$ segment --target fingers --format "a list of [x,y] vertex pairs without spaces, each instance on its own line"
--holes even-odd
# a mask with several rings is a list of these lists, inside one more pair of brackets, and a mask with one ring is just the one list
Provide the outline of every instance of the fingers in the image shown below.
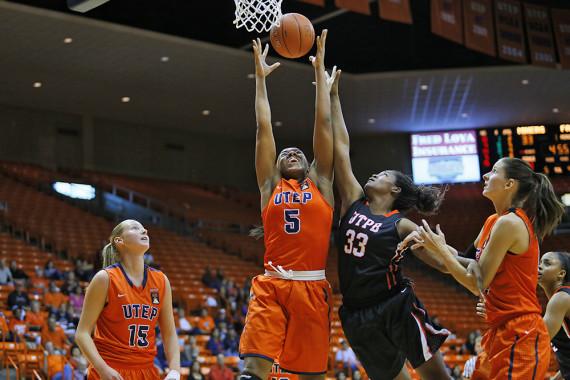
[[265,48],[263,52],[263,58],[266,58],[268,53],[269,45],[270,44],[267,44],[266,43]]
[[324,47],[325,45],[328,32],[328,29],[324,29],[321,34],[320,41],[321,39],[321,47]]
[[422,219],[423,228],[424,228],[427,233],[433,234],[433,232],[430,227],[426,220],[424,219]]
[[267,70],[268,70],[268,74],[270,73],[278,67],[280,66],[280,62],[277,62],[273,64],[274,65],[269,66]]
[[441,236],[443,237],[444,235],[441,229],[440,224],[437,224],[436,227],[436,233]]

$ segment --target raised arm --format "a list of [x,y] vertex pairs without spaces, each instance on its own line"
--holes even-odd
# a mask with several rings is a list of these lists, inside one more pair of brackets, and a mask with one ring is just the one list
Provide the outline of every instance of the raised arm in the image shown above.
[[331,106],[332,126],[334,141],[334,180],[341,199],[341,217],[345,214],[347,210],[353,202],[363,197],[364,193],[362,188],[353,173],[350,158],[350,143],[349,136],[343,116],[339,94],[339,83],[341,72],[340,70],[332,75],[334,81],[330,90]]
[[268,45],[263,49],[260,39],[258,39],[253,41],[253,47],[255,62],[256,86],[255,108],[257,129],[256,134],[256,144],[255,159],[256,173],[258,185],[261,195],[261,209],[265,207],[273,189],[273,185],[277,172],[275,163],[276,159],[276,149],[271,122],[271,114],[266,85],[266,77],[281,64],[278,62],[270,66],[265,62],[268,51]]
[[325,29],[320,36],[317,37],[317,52],[315,56],[311,56],[310,59],[315,70],[316,97],[315,104],[315,120],[313,140],[314,161],[309,176],[316,177],[317,185],[332,205],[333,149],[333,137],[331,123],[331,112],[329,91],[327,85],[327,75],[324,64],[326,39],[328,31]]
[[165,289],[163,307],[159,316],[159,323],[160,331],[162,335],[165,352],[168,364],[169,372],[165,379],[166,380],[180,380],[180,355],[178,338],[173,315],[172,302],[172,292],[170,283],[167,277],[165,275]]

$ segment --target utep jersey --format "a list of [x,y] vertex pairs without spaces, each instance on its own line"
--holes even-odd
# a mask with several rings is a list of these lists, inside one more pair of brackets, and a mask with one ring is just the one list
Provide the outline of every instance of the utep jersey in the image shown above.
[[[541,314],[541,309],[536,292],[538,281],[539,245],[532,223],[522,209],[511,209],[507,212],[513,212],[523,220],[530,235],[530,240],[528,250],[521,254],[506,253],[504,258],[486,292],[487,323],[493,328],[500,326],[509,320],[525,314]],[[495,214],[488,218],[484,225],[480,239],[477,246],[476,259],[478,262],[491,236],[492,229],[500,216]],[[493,254],[493,252],[488,252],[484,254]]]
[[329,246],[332,223],[333,210],[313,182],[308,178],[303,181],[281,179],[275,188],[267,205],[262,212],[262,218],[264,229],[265,254],[264,261],[265,269],[271,271],[275,270],[267,263],[271,261],[274,266],[280,265],[287,270],[305,271],[320,270],[325,270]]
[[109,276],[108,301],[98,318],[94,335],[94,341],[98,351],[104,360],[113,368],[126,369],[141,369],[153,366],[153,361],[156,354],[155,331],[164,300],[165,284],[165,275],[161,272],[145,265],[145,276],[140,287],[134,287],[120,263],[104,268]]
[[[560,370],[562,375],[565,380],[570,380],[570,319],[565,316],[562,326],[559,331],[556,335],[552,340],[552,346],[557,358]],[[570,287],[562,287],[556,292],[564,292],[570,295]]]
[[374,215],[370,210],[367,200],[361,199],[352,204],[340,222],[337,239],[339,276],[341,292],[343,296],[343,304],[348,307],[359,308],[370,306],[402,289],[405,282],[402,276],[399,263],[404,256],[396,253],[397,244],[401,241],[397,229],[397,224],[402,218],[401,214],[396,210],[384,215]]

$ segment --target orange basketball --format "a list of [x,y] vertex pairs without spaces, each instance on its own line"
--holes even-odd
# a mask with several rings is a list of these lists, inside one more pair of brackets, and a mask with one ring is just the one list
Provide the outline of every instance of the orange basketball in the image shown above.
[[298,58],[307,54],[311,49],[314,43],[315,37],[315,32],[312,24],[309,19],[302,15],[297,13],[289,13],[282,16],[279,27],[275,26],[271,29],[270,36],[271,43],[274,49],[282,56],[288,58]]

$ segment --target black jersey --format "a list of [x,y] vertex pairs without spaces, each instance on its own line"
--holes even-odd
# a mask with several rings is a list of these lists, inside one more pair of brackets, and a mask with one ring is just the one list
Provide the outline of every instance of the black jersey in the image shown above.
[[[561,328],[557,334],[552,340],[553,349],[556,355],[559,366],[562,376],[566,380],[570,380],[570,319],[565,317]],[[557,292],[563,291],[570,295],[570,287],[562,287]]]
[[350,308],[361,308],[370,306],[402,290],[407,281],[402,276],[399,263],[403,257],[401,253],[396,252],[397,245],[401,240],[397,231],[397,224],[403,217],[397,210],[385,215],[375,215],[371,213],[368,203],[365,199],[360,199],[352,204],[340,222],[337,238],[340,288],[343,296],[343,304]]

